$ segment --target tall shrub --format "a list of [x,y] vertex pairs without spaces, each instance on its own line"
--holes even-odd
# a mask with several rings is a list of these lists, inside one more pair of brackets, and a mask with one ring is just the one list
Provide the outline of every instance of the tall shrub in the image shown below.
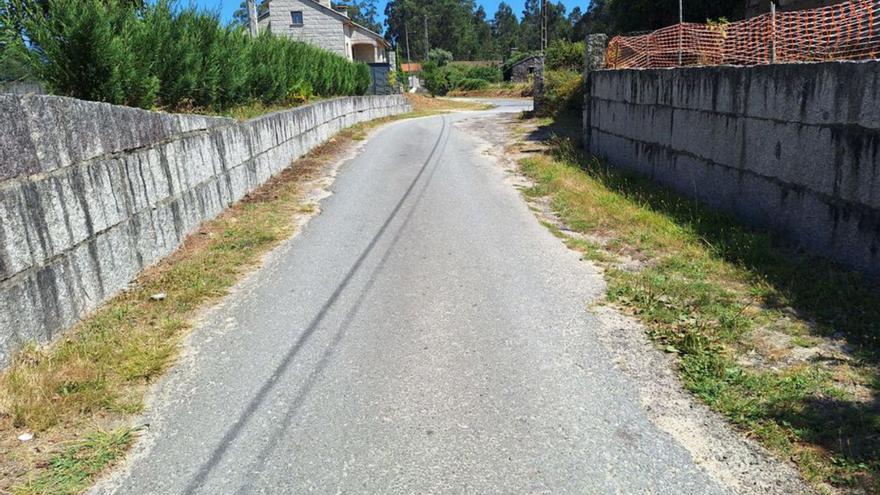
[[362,64],[355,64],[340,56],[307,44],[265,33],[253,40],[239,26],[223,26],[217,15],[189,7],[180,9],[174,0],[141,3],[121,0],[48,0],[41,6],[31,0],[3,0],[14,4],[15,20],[2,23],[5,39],[12,39],[16,50],[26,58],[33,71],[52,93],[87,99],[150,108],[157,107],[178,108],[186,106],[221,109],[254,100],[272,104],[307,98],[314,94],[325,96],[364,94],[370,86],[369,68]]
[[545,59],[545,66],[546,70],[569,70],[582,72],[584,67],[585,53],[585,46],[584,42],[572,42],[565,40],[556,40],[548,46]]
[[24,0],[6,0],[15,5],[16,23],[21,29],[15,42],[19,51],[27,59],[34,74],[53,92],[84,99],[138,106],[152,106],[156,94],[159,80],[151,73],[149,65],[133,51],[133,47],[144,28],[137,17],[134,9],[115,0],[48,0],[43,8],[36,2]]

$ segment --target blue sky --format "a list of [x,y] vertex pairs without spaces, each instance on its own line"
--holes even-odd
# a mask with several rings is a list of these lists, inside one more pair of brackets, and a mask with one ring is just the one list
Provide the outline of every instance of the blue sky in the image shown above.
[[[241,0],[193,0],[196,4],[202,7],[213,10],[219,7],[224,21],[231,19],[232,14],[239,6]],[[483,5],[490,18],[493,16],[501,0],[477,0],[478,4]],[[580,6],[583,11],[589,3],[587,0],[562,0],[569,11],[576,6]],[[517,14],[521,14],[525,0],[507,0]],[[384,10],[386,1],[380,0],[379,5],[380,15]],[[384,20],[380,18],[380,22]]]

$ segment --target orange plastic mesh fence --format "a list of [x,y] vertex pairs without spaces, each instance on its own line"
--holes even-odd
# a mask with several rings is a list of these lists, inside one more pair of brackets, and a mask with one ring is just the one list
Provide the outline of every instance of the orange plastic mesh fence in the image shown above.
[[606,67],[611,68],[658,68],[685,65],[749,65],[790,62],[873,59],[880,57],[880,0],[853,0],[847,3],[816,9],[766,14],[742,21],[719,24],[701,24],[687,23],[671,26],[643,35],[614,37],[609,44],[606,56]]

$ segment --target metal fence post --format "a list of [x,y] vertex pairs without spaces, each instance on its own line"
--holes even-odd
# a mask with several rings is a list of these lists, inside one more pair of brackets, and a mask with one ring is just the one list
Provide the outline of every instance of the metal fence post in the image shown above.
[[679,18],[678,35],[679,39],[678,54],[678,66],[682,66],[683,60],[683,0],[679,0]]
[[774,64],[777,62],[776,31],[776,5],[774,1],[770,1],[771,13],[771,63]]

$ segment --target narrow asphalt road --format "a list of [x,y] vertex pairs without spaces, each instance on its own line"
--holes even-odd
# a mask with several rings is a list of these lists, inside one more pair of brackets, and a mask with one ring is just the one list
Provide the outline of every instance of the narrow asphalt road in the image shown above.
[[[356,158],[344,165],[320,213],[232,298],[208,316],[192,337],[189,354],[159,387],[146,420],[150,425],[126,468],[97,487],[96,492],[133,493],[622,493],[727,494],[695,464],[687,452],[648,420],[631,385],[615,368],[593,334],[598,323],[586,307],[602,290],[601,278],[538,223],[492,158],[481,152],[484,143],[456,123],[492,112],[431,117],[392,124],[375,134]],[[518,111],[520,103],[508,103],[493,111]]]

